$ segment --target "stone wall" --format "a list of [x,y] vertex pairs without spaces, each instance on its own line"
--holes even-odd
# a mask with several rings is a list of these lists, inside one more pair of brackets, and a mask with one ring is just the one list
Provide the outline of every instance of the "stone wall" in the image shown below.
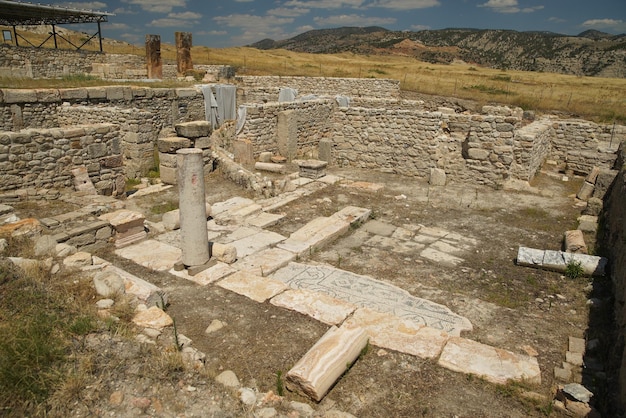
[[137,55],[123,54],[109,54],[92,51],[81,51],[58,49],[26,47],[18,47],[6,45],[0,45],[0,76],[24,78],[60,78],[72,75],[92,74],[101,78],[112,79],[135,79],[146,78],[147,72],[145,68],[145,58]]
[[618,125],[599,125],[592,122],[581,120],[558,120],[553,122],[554,135],[552,146],[551,159],[568,164],[567,167],[577,173],[584,174],[589,173],[594,166],[610,168],[615,160],[615,153],[620,143],[626,139],[626,127]]
[[[124,109],[137,109],[152,113],[152,121],[157,131],[165,127],[172,127],[176,123],[204,119],[204,102],[202,93],[198,89],[192,88],[152,88],[121,86],[110,86],[106,87],[97,87],[62,89],[42,89],[34,90],[0,89],[0,130],[13,131],[28,128],[50,128],[59,127],[58,106],[69,104],[71,106],[77,105],[94,107],[96,113],[98,106],[114,106]],[[78,118],[73,122],[78,124],[82,121]]]
[[[623,416],[617,413],[620,409],[622,414],[626,409],[626,298],[626,165],[624,164],[625,152],[621,148],[618,163],[619,172],[605,196],[599,231],[597,237],[601,254],[609,258],[611,264],[609,268],[614,300],[613,318],[615,322],[612,330],[607,329],[602,332],[604,336],[603,341],[610,349],[607,359],[606,369],[608,373],[608,382],[616,382],[610,385],[610,393],[606,403],[612,407],[614,416]],[[622,148],[626,148],[626,142],[622,144]]]
[[0,132],[0,189],[5,190],[12,190],[30,187],[43,188],[58,188],[73,187],[72,169],[81,166],[85,166],[93,183],[97,189],[113,188],[118,176],[123,174],[123,165],[121,151],[120,129],[118,125],[108,123],[50,129],[29,129],[18,132]]
[[237,136],[237,140],[250,140],[254,145],[254,155],[258,156],[261,152],[269,151],[291,159],[316,152],[320,140],[330,136],[332,128],[331,122],[334,106],[333,101],[320,99],[303,102],[280,103],[276,102],[255,106],[247,106],[245,123],[243,128]]
[[238,103],[255,103],[274,102],[278,101],[279,92],[282,87],[289,87],[298,90],[298,97],[310,95],[335,97],[337,95],[349,96],[355,98],[362,97],[400,98],[400,82],[396,80],[381,79],[340,78],[318,77],[295,77],[273,76],[236,76],[235,81],[238,87]]

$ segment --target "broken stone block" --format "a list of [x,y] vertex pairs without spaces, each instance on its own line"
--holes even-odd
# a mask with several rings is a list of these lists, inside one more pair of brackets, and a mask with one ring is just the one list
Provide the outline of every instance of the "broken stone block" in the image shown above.
[[247,165],[251,165],[255,163],[253,154],[254,148],[252,142],[249,140],[236,140],[232,142],[233,146],[233,152],[235,161],[241,164]]
[[269,163],[271,162],[271,158],[273,154],[270,152],[261,152],[259,156],[259,162],[265,163]]
[[431,168],[430,172],[429,183],[430,185],[435,186],[445,186],[446,184],[446,174],[444,170],[439,168]]
[[230,264],[234,263],[237,259],[237,249],[234,245],[226,244],[214,243],[210,243],[211,257],[217,260],[225,263]]
[[143,327],[149,328],[160,329],[164,328],[173,324],[173,320],[170,316],[157,306],[153,306],[146,309],[144,305],[144,310],[139,310],[135,315],[132,321],[137,325]]
[[310,160],[294,160],[294,163],[298,164],[300,177],[315,179],[322,177],[326,175],[326,171],[325,170],[328,164],[327,161],[308,159]]
[[179,123],[175,124],[175,129],[178,136],[191,139],[194,139],[202,137],[208,137],[211,133],[211,125],[209,121],[198,120],[200,121],[195,121]]
[[191,147],[191,140],[187,138],[175,137],[166,137],[157,139],[157,143],[158,151],[164,153],[171,153],[175,154],[178,149],[187,148]]
[[591,197],[592,197],[595,185],[586,181],[585,181],[581,187],[577,194],[577,198],[581,200],[586,201]]
[[583,212],[586,215],[594,216],[598,216],[601,212],[603,207],[603,202],[600,198],[592,197],[587,201],[587,205]]
[[72,174],[74,177],[74,185],[76,190],[85,194],[92,195],[96,195],[97,193],[95,187],[89,177],[87,169],[85,166],[81,166],[71,170]]
[[277,173],[283,173],[287,170],[283,164],[279,164],[268,162],[256,162],[254,166],[255,170],[272,172]]
[[595,166],[594,166],[591,171],[587,176],[584,181],[594,185],[595,185],[597,178],[600,172],[599,168]]
[[569,230],[564,233],[564,251],[571,253],[588,254],[588,250],[585,242],[583,232],[580,230]]
[[120,294],[124,294],[125,290],[124,279],[117,274],[113,272],[109,271],[100,271],[93,277],[93,281],[95,288],[96,292],[100,295],[104,297],[111,297]]
[[536,358],[515,353],[459,337],[451,337],[444,348],[438,362],[441,366],[457,372],[476,375],[496,384],[505,384],[510,381],[524,381],[535,384],[541,384],[541,372]]
[[80,251],[67,257],[63,261],[63,265],[67,267],[83,268],[84,267],[93,265],[92,255],[89,253]]
[[160,164],[159,167],[159,173],[162,183],[172,185],[176,185],[177,183],[177,169],[175,168],[170,167],[166,167]]
[[346,371],[357,358],[369,341],[366,332],[360,328],[346,329],[333,326],[296,364],[286,375],[287,386],[292,390],[299,390],[318,402],[322,399],[331,387]]

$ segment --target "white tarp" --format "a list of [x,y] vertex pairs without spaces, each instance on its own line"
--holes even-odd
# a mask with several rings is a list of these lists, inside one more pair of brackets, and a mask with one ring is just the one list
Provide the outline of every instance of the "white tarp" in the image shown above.
[[233,85],[219,84],[201,85],[205,103],[205,119],[210,122],[212,129],[219,127],[225,120],[233,120],[237,118],[236,111],[236,87]]
[[297,96],[298,92],[297,90],[289,87],[281,87],[278,100],[280,103],[285,102],[293,102]]

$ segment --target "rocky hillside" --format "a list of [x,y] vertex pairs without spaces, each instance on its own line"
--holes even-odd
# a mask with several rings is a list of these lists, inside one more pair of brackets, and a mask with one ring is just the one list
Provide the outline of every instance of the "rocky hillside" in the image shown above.
[[593,30],[586,31],[576,36],[570,36],[549,32],[520,32],[509,30],[449,29],[440,30],[408,31],[392,31],[379,27],[355,28],[344,27],[336,29],[327,29],[310,31],[286,40],[277,41],[266,39],[249,46],[261,49],[272,49],[281,48],[300,52],[319,53],[334,53],[348,51],[361,54],[383,54],[410,56],[423,61],[434,63],[450,63],[458,61],[494,68],[552,72],[567,74],[609,77],[626,77],[626,34],[612,35]]

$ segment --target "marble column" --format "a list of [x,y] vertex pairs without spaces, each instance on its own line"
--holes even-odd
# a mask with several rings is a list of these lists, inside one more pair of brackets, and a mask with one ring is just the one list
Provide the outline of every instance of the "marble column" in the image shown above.
[[177,177],[179,192],[180,228],[182,256],[182,262],[187,267],[204,265],[210,260],[208,241],[208,235],[206,222],[206,207],[203,164],[203,153],[201,149],[195,148],[184,148],[177,151]]

